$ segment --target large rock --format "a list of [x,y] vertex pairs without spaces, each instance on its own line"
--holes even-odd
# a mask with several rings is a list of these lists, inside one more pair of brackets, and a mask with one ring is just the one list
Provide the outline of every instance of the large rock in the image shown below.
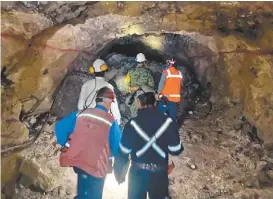
[[45,165],[38,165],[36,161],[28,159],[24,159],[22,163],[22,165],[20,169],[21,177],[21,183],[26,186],[32,185],[44,191],[49,191],[53,189],[58,186],[58,173],[54,172],[54,170],[52,170]]
[[57,90],[55,94],[56,100],[56,101],[53,106],[52,112],[59,117],[63,117],[67,115],[73,111],[77,110],[78,101],[83,83],[88,80],[92,79],[93,77],[87,74],[78,72],[75,72],[67,76],[59,90]]
[[[272,71],[273,57],[272,55],[262,55],[258,47],[245,41],[239,37],[229,37],[222,38],[222,43],[218,46],[222,52],[230,52],[242,49],[243,52],[239,54],[233,53],[224,53],[223,56],[224,72],[225,70],[226,88],[228,89],[229,93],[233,100],[242,103],[244,109],[244,113],[252,125],[256,125],[260,131],[258,132],[260,137],[265,141],[265,144],[273,143],[273,137],[271,129],[273,128],[273,114],[272,110],[273,104],[272,96],[273,90],[273,80],[272,82],[273,75]],[[256,51],[254,53],[250,51]]]
[[18,172],[21,165],[22,159],[18,154],[14,154],[4,157],[1,158],[1,173],[2,173],[1,177],[2,187],[9,181],[12,180],[18,176]]
[[2,123],[1,128],[2,136],[1,134],[2,147],[6,145],[11,145],[20,144],[24,142],[28,139],[28,130],[26,126],[22,123],[19,120],[19,116],[21,112],[22,105],[21,103],[15,94],[13,90],[9,89],[4,89],[3,88],[4,92],[2,95],[2,99],[1,103],[2,107]]
[[9,70],[18,63],[23,56],[25,56],[25,51],[27,50],[29,41],[33,36],[39,33],[43,30],[51,26],[52,25],[51,21],[44,16],[36,13],[29,13],[14,11],[8,12],[2,12],[1,29],[2,42],[1,46],[3,54],[2,55],[2,63],[1,67],[4,66],[8,67]]

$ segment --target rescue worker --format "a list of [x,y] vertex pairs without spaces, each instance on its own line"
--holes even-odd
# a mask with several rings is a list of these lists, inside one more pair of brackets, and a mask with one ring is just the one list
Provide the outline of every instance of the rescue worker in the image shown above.
[[136,117],[128,121],[124,128],[121,141],[119,154],[115,160],[114,167],[115,175],[118,182],[122,183],[125,177],[123,165],[127,166],[129,161],[128,156],[131,155],[131,165],[129,173],[128,199],[146,199],[147,192],[149,195],[149,199],[166,199],[169,197],[168,190],[168,154],[175,155],[179,155],[184,149],[180,139],[178,130],[179,128],[176,122],[159,111],[155,106],[156,101],[155,96],[155,92],[151,89],[143,89],[143,92],[138,95],[137,98],[138,113]]
[[181,99],[181,94],[183,79],[183,77],[180,71],[174,66],[175,60],[171,59],[172,60],[167,60],[167,66],[165,70],[164,69],[159,83],[158,89],[157,91],[158,95],[157,99],[163,96],[167,97],[168,103],[166,104],[167,108],[163,106],[162,101],[159,102],[159,106],[162,111],[163,112],[168,111],[170,117],[175,121],[176,121],[177,113],[177,103],[179,103]]
[[[114,103],[115,95],[111,89],[107,87],[103,87],[98,92],[95,100],[96,104],[95,108],[90,108],[78,113],[76,121],[76,126],[71,125],[70,130],[66,129],[63,133],[61,126],[66,127],[68,121],[66,117],[58,123],[58,127],[56,129],[57,141],[65,139],[58,139],[58,135],[66,137],[70,136],[63,148],[60,157],[60,165],[63,167],[73,167],[78,176],[77,195],[74,199],[82,199],[86,198],[98,199],[102,198],[103,189],[105,178],[107,173],[111,172],[111,164],[109,159],[111,155],[115,156],[118,151],[121,138],[121,129],[112,115],[108,113],[112,103]],[[75,131],[67,135],[61,135],[71,131]]]
[[[89,70],[91,74],[95,74],[95,78],[87,81],[82,86],[80,95],[78,103],[78,110],[82,110],[86,108],[93,108],[95,107],[95,103],[94,99],[97,91],[103,87],[107,87],[114,91],[114,87],[109,83],[105,81],[104,77],[105,73],[108,69],[108,67],[105,62],[101,59],[96,59],[93,64],[90,68]],[[111,108],[110,110],[114,117],[118,122],[118,124],[120,124],[121,116],[119,109],[117,100],[115,100],[115,102],[111,104]]]
[[[135,59],[135,60],[137,63],[136,67],[133,68],[129,70],[125,78],[125,84],[126,82],[128,88],[128,92],[131,94],[127,99],[127,101],[130,101],[130,98],[133,93],[140,87],[146,85],[154,89],[154,85],[155,87],[153,76],[151,72],[148,68],[144,67],[146,66],[146,61],[147,61],[144,54],[142,53],[138,53]],[[135,103],[133,103],[131,105],[128,103],[126,104],[130,105],[131,114],[131,116],[136,116],[137,108],[137,106],[135,102],[135,99],[131,100]]]

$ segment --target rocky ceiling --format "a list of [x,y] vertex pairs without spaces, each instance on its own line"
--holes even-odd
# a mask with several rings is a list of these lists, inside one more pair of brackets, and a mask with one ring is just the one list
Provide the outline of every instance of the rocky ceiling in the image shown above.
[[[218,103],[224,103],[228,105],[240,104],[244,114],[251,124],[257,126],[259,137],[263,139],[267,146],[272,146],[273,140],[273,75],[273,2],[84,2],[31,2],[23,1],[21,2],[1,2],[1,61],[2,128],[2,146],[6,146],[24,143],[28,138],[28,129],[19,119],[22,109],[31,110],[37,98],[41,102],[35,111],[48,111],[52,102],[52,94],[60,83],[67,72],[74,68],[76,60],[84,59],[87,66],[99,55],[103,56],[104,52],[117,41],[121,42],[127,39],[119,40],[128,37],[131,42],[138,37],[150,50],[167,55],[174,55],[184,63],[190,66],[199,80],[203,83],[211,82],[214,100]],[[171,33],[172,37],[166,33]]]

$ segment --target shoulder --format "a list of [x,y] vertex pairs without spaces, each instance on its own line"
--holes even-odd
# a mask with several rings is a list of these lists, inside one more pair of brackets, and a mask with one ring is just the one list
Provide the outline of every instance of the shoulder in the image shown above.
[[107,87],[111,89],[112,90],[115,88],[108,82],[104,79],[99,79],[98,83],[100,84],[98,85],[101,89],[103,87]]
[[95,79],[92,79],[85,81],[82,86],[85,87],[87,87],[91,85],[93,86],[93,81],[94,83]]
[[124,127],[124,131],[128,130],[130,127],[131,129],[132,123],[134,120],[134,118],[130,118],[132,119],[128,120]]
[[134,73],[135,72],[137,68],[131,68],[128,72],[128,74]]
[[113,85],[108,82],[105,82],[108,88],[111,88],[109,89],[114,90],[114,87],[112,86]]

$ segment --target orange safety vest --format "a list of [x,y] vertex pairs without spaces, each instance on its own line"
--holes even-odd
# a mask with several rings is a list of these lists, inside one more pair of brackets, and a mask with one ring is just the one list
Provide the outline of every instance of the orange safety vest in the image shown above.
[[181,90],[182,80],[183,76],[182,76],[181,72],[174,67],[172,66],[169,67],[162,72],[166,75],[165,84],[160,94],[167,97],[169,101],[174,102],[180,102],[181,98]]
[[97,178],[101,178],[105,177],[108,171],[109,158],[110,154],[109,139],[109,135],[110,129],[114,119],[110,114],[99,109],[94,108],[90,108],[78,115],[74,132],[71,134],[69,144],[70,145],[67,151],[61,153],[60,158],[60,166],[65,167],[77,167],[81,169],[87,173]]

